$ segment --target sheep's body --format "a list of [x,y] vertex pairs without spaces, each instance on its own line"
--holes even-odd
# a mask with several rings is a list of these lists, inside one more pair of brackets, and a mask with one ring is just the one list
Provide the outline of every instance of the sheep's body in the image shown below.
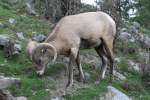
[[[100,45],[101,41],[100,38],[102,38],[106,40],[104,41],[109,41],[111,44],[113,40],[115,35],[115,22],[106,14],[102,12],[89,12],[91,13],[87,13],[75,15],[65,17],[61,19],[53,31],[46,40],[45,42],[52,43],[50,44],[55,45],[56,48],[60,54],[68,54],[68,52],[71,48],[76,47],[78,48],[80,45],[84,48],[92,48],[97,46]],[[88,46],[83,46],[83,45],[87,45]]]
[[[102,70],[102,76],[100,77],[104,78],[105,73],[107,66],[107,60],[109,60],[110,64],[110,75],[114,74],[113,73],[113,51],[112,53],[113,46],[113,42],[115,37],[116,31],[116,27],[115,23],[111,17],[105,13],[101,12],[87,12],[89,13],[85,13],[74,15],[68,16],[61,19],[57,24],[53,31],[49,35],[47,39],[46,39],[44,43],[40,43],[35,49],[34,47],[34,53],[32,54],[33,62],[38,66],[43,66],[37,72],[39,75],[43,74],[46,66],[49,60],[49,56],[51,56],[55,53],[55,59],[57,54],[62,55],[69,56],[70,60],[68,68],[69,72],[68,79],[69,77],[67,86],[72,85],[73,81],[73,62],[76,62],[77,66],[79,70],[80,78],[84,80],[84,77],[82,69],[79,58],[79,49],[82,48],[95,48],[98,54],[102,59],[102,67],[101,72]],[[52,53],[52,49],[57,52]]]

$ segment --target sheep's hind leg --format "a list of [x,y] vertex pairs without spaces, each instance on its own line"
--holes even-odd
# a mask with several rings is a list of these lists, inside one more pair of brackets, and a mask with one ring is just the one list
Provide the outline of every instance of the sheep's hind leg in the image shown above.
[[105,44],[104,48],[105,46],[106,55],[110,63],[110,73],[109,71],[110,75],[110,79],[109,82],[112,83],[113,79],[113,74],[114,66],[114,62],[113,49],[113,39],[108,39],[110,40],[107,39],[105,40],[104,41],[104,46]]
[[68,69],[68,75],[69,73],[68,78],[68,82],[66,86],[67,87],[69,87],[73,85],[73,66],[75,62],[76,56],[77,58],[78,49],[74,48],[71,48],[70,59]]
[[97,53],[100,57],[102,60],[101,73],[100,79],[104,79],[107,68],[107,56],[106,58],[104,50],[103,45],[101,45],[95,48],[95,49]]

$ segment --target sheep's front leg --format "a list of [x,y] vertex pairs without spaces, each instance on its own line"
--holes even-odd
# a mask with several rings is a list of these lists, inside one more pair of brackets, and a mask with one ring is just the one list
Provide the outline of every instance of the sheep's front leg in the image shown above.
[[104,79],[107,68],[107,59],[103,54],[102,58],[103,60],[102,61],[101,74],[101,79]]
[[79,51],[78,52],[76,60],[76,63],[79,71],[80,81],[82,81],[83,82],[85,78],[84,75],[81,64],[80,60]]
[[68,81],[66,87],[68,87],[72,86],[73,82],[73,64],[72,60],[73,60],[71,56],[70,59],[68,69]]
[[68,69],[69,72],[67,73],[69,74],[68,77],[68,82],[66,86],[67,87],[69,87],[73,85],[73,67],[75,62],[76,56],[77,58],[78,49],[76,48],[71,48],[70,59]]

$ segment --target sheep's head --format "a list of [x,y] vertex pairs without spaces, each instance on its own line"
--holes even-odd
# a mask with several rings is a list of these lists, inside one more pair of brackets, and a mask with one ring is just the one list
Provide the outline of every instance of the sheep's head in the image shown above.
[[36,72],[38,73],[36,74],[43,75],[45,71],[45,69],[47,65],[53,56],[53,61],[52,59],[53,63],[55,61],[57,57],[57,53],[56,48],[52,45],[48,43],[39,43],[33,50],[32,55],[32,59]]

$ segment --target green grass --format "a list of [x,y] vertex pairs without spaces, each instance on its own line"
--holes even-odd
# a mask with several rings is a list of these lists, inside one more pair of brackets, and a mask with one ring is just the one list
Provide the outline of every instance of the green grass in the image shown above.
[[[30,100],[40,100],[48,94],[45,90],[46,88],[46,81],[44,79],[40,78],[38,78],[33,69],[30,61],[27,59],[25,54],[24,53],[19,56],[13,57],[13,59],[7,59],[3,57],[5,56],[0,56],[0,73],[4,73],[5,76],[12,76],[18,78],[22,79],[21,80],[21,85],[18,87],[12,86],[10,89],[12,93],[16,96],[18,96],[23,95],[28,97],[29,99]],[[0,51],[0,55],[2,55],[2,53],[4,52]]]
[[94,84],[89,87],[91,88],[82,89],[77,91],[77,93],[73,96],[66,96],[66,99],[69,100],[92,100],[94,98],[98,98],[96,97],[101,96],[106,92],[107,88],[106,88],[108,85],[108,81],[107,83],[104,79],[100,84],[96,85],[94,85]]
[[143,27],[142,26],[141,30],[143,33],[148,35],[149,37],[150,35],[150,30]]
[[[128,63],[128,59],[130,59],[135,62],[139,62],[143,61],[143,58],[141,57],[137,54],[138,55],[132,54],[124,54],[124,57],[123,54],[121,54],[118,56],[122,55],[121,57],[121,61],[117,64],[118,68],[121,73],[124,73],[125,77],[126,75],[127,80],[119,82],[114,82],[113,85],[120,90],[125,93],[129,96],[133,98],[133,100],[149,100],[150,98],[149,92],[150,93],[148,88],[145,88],[141,77],[141,73],[138,72],[134,70],[130,69],[131,68],[133,67],[129,64]],[[141,59],[141,61],[140,61],[136,59]],[[139,58],[136,58],[137,57]]]
[[[2,73],[6,76],[9,76],[19,78],[21,79],[21,84],[19,87],[13,86],[10,89],[13,95],[17,96],[21,96],[22,95],[28,97],[29,100],[41,100],[48,95],[48,92],[45,90],[47,85],[47,80],[44,78],[40,78],[36,75],[34,70],[33,70],[31,61],[28,59],[26,54],[24,50],[25,50],[26,46],[26,41],[22,41],[21,43],[23,47],[23,50],[19,56],[14,56],[11,58],[4,58],[3,50],[0,50],[0,73]],[[40,34],[38,33],[44,34],[48,34],[51,30],[51,24],[48,22],[44,20],[39,20],[39,18],[31,16],[29,16],[25,14],[21,14],[14,10],[12,10],[10,5],[6,3],[2,3],[0,0],[0,22],[2,25],[0,28],[0,34],[4,34],[9,36],[15,38],[16,31],[17,32],[23,32],[25,37],[27,38],[27,39],[35,34]],[[12,25],[8,22],[9,18],[14,18],[17,22],[16,24]]]
[[149,90],[146,88],[144,86],[141,79],[141,75],[136,73],[132,74],[133,73],[128,73],[127,79],[126,81],[118,82],[114,82],[113,85],[115,87],[129,96],[133,98],[133,100],[149,100],[150,98],[149,94]]
[[[23,32],[26,37],[30,37],[35,34],[48,34],[51,30],[51,26],[50,28],[51,24],[49,23],[47,22],[49,21],[43,20],[39,20],[39,18],[26,15],[27,14],[23,14],[21,15],[14,11],[5,9],[4,10],[1,6],[0,8],[0,23],[4,24],[3,25],[3,27],[0,27],[0,33],[2,34],[6,34],[10,35],[15,36],[15,33],[18,32]],[[8,22],[9,18],[14,18],[16,20],[16,24],[12,25]]]

